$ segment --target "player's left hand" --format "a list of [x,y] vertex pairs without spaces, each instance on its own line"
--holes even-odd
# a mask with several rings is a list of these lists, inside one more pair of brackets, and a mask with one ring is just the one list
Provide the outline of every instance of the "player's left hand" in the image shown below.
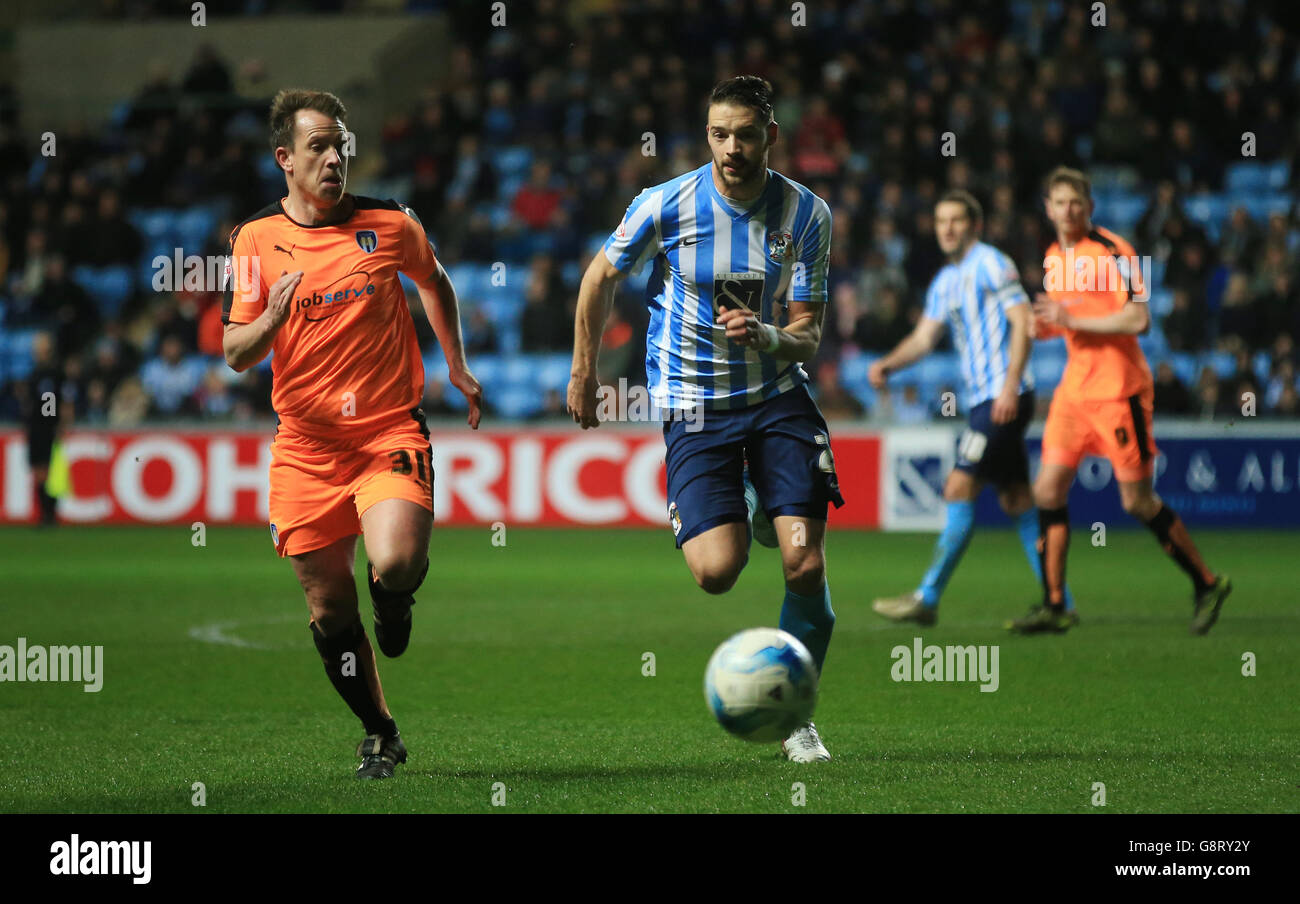
[[482,398],[482,387],[466,366],[449,371],[449,380],[466,398],[469,405],[469,411],[467,422],[472,429],[477,429],[481,418]]
[[1005,389],[993,402],[991,413],[992,421],[996,424],[1005,424],[1011,422],[1018,412],[1018,397],[1013,389],[1009,392]]
[[771,343],[774,327],[763,323],[754,312],[741,308],[729,308],[722,311],[717,320],[718,325],[724,328],[726,337],[740,345],[764,350]]

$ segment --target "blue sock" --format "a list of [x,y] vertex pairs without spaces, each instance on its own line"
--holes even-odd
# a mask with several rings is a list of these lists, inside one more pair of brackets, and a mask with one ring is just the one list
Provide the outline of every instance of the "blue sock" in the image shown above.
[[820,676],[836,617],[832,609],[828,585],[824,583],[821,592],[808,596],[797,594],[787,586],[780,617],[779,628],[798,638],[809,650],[817,666]]
[[[1031,508],[1016,518],[1016,525],[1025,553],[1037,580],[1041,586],[1043,580],[1042,565],[1037,549],[1037,542],[1040,531],[1038,512],[1037,508]],[[1067,582],[1064,591],[1065,609],[1070,610],[1074,609],[1073,598]]]
[[923,604],[929,607],[936,606],[946,586],[969,543],[973,527],[974,502],[967,500],[946,502],[946,523],[937,541],[932,562],[922,581],[919,591]]

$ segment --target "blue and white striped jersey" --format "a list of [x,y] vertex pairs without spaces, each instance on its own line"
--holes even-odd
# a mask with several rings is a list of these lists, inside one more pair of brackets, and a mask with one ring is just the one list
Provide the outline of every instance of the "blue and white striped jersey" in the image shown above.
[[[968,409],[999,395],[1005,382],[1009,360],[1008,348],[1011,332],[1005,311],[1016,304],[1028,303],[1029,299],[1020,282],[1017,268],[1009,256],[984,242],[974,242],[961,262],[947,264],[938,272],[927,290],[924,317],[948,322],[960,358],[962,374],[966,384],[965,403]],[[1021,393],[1035,388],[1027,359],[1020,384]]]
[[827,204],[805,187],[771,170],[763,194],[748,210],[739,210],[719,194],[712,180],[711,163],[640,193],[629,207],[620,226],[604,245],[605,256],[619,271],[635,271],[654,258],[654,268],[647,289],[650,312],[646,363],[648,390],[659,408],[744,408],[804,384],[809,379],[801,366],[729,341],[715,321],[721,308],[743,306],[757,313],[765,324],[777,322],[776,307],[790,301],[826,303],[831,217]]

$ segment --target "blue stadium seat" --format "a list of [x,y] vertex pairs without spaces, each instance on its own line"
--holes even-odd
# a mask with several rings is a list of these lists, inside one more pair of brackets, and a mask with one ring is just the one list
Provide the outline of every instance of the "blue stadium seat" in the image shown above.
[[1200,365],[1210,365],[1220,379],[1227,379],[1234,375],[1236,371],[1235,359],[1233,355],[1227,352],[1209,351],[1201,354],[1199,361]]
[[544,404],[544,396],[536,387],[518,386],[504,390],[496,398],[495,403],[496,409],[505,418],[524,418],[534,416],[542,411]]
[[175,220],[175,226],[179,240],[178,245],[185,249],[186,254],[201,254],[209,238],[215,230],[219,217],[215,208],[208,206],[194,206],[180,213]]
[[911,367],[903,371],[903,375],[911,375],[918,382],[924,384],[934,384],[951,383],[956,385],[961,383],[960,363],[956,354],[949,352],[941,352],[929,355],[917,362]]
[[1188,352],[1171,352],[1163,358],[1171,365],[1177,379],[1190,389],[1195,385],[1199,372],[1200,367],[1196,355]]
[[1172,291],[1160,289],[1152,291],[1148,302],[1150,306],[1150,312],[1153,318],[1158,320],[1167,316],[1172,309],[1173,297]]
[[99,268],[78,265],[72,269],[71,276],[74,281],[89,293],[100,312],[108,318],[116,317],[125,301],[130,297],[133,291],[133,272],[129,264]]
[[842,356],[840,363],[840,382],[847,386],[856,382],[867,383],[867,375],[871,364],[880,357],[880,355],[864,353]]
[[469,362],[471,371],[485,388],[494,388],[502,384],[502,359],[495,355],[477,355]]
[[562,393],[566,391],[572,367],[572,357],[564,352],[539,356],[537,382],[543,390],[554,389]]
[[1290,180],[1289,165],[1287,161],[1279,161],[1269,164],[1264,164],[1267,176],[1266,186],[1271,191],[1279,191],[1285,189]]
[[1260,350],[1255,355],[1252,362],[1252,369],[1255,376],[1262,386],[1266,385],[1269,379],[1272,367],[1272,360],[1270,352],[1266,350]]
[[536,386],[537,364],[534,356],[530,355],[511,356],[506,360],[502,369],[502,376],[506,385],[510,387]]
[[531,149],[525,146],[513,146],[494,150],[489,155],[489,161],[503,181],[508,178],[526,175],[533,162],[533,153]]
[[1211,240],[1218,241],[1221,227],[1229,215],[1232,204],[1231,198],[1216,194],[1203,194],[1190,197],[1186,200],[1184,207],[1189,217],[1204,227]]
[[1268,189],[1269,172],[1264,165],[1256,161],[1246,161],[1228,165],[1225,174],[1225,190],[1231,193],[1243,192],[1250,193],[1262,192]]
[[34,368],[34,358],[32,348],[32,341],[39,330],[33,329],[11,330],[3,334],[6,344],[0,347],[8,361],[7,379],[26,379]]

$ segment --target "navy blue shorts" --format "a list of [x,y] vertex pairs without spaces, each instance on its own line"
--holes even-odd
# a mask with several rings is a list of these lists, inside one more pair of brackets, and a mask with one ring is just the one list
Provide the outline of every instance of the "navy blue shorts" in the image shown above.
[[770,518],[788,514],[825,521],[829,504],[844,505],[835,471],[827,424],[805,386],[801,385],[776,397],[743,409],[703,411],[697,423],[674,419],[665,423],[668,516],[679,548],[686,541],[718,524],[748,521],[743,484],[743,466],[748,459],[750,478]]
[[1029,466],[1024,436],[1034,413],[1034,392],[1028,391],[1019,396],[1017,416],[1006,424],[995,424],[992,420],[993,399],[985,401],[971,410],[969,427],[958,438],[955,468],[968,472],[977,479],[1002,487],[1029,481]]

